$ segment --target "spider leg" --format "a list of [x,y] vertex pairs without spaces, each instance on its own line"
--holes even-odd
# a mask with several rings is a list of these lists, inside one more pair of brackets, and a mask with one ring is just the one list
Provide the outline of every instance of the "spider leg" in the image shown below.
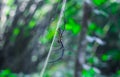
[[64,47],[62,41],[61,43],[61,47],[62,45],[61,49],[62,47],[61,56],[55,60],[49,62],[49,63],[53,63],[58,61],[62,59],[64,54]]
[[[66,19],[64,18],[65,19],[64,22],[63,30],[62,31],[59,27],[58,31],[59,37],[58,43],[62,44],[61,45],[61,47],[57,50],[61,50],[62,48],[61,55],[61,56],[55,60],[48,62],[49,63],[53,63],[58,61],[62,59],[64,54],[64,46],[62,42],[62,36],[64,32],[65,29]],[[65,18],[65,13],[64,16]]]

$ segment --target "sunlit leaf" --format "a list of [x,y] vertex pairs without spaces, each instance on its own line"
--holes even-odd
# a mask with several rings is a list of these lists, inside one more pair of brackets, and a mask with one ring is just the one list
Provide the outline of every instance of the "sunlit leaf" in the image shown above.
[[75,33],[75,35],[79,33],[81,29],[81,25],[77,24],[73,19],[69,19],[69,21],[66,25],[65,27],[67,31],[68,30],[69,30],[73,32],[74,35]]
[[73,28],[73,32],[74,34],[78,34],[80,31],[80,25],[76,24],[75,28],[74,26]]
[[7,0],[7,5],[9,6],[13,5],[13,4],[15,0]]
[[99,6],[105,3],[107,0],[92,0],[93,3],[97,6]]
[[65,28],[66,26],[66,30],[71,30],[72,28],[73,27],[69,24],[66,24]]
[[35,25],[36,24],[35,20],[31,20],[29,24],[29,28],[31,28],[32,29]]
[[89,68],[91,69],[85,70],[86,69],[82,70],[82,77],[94,77],[96,73],[93,68]]

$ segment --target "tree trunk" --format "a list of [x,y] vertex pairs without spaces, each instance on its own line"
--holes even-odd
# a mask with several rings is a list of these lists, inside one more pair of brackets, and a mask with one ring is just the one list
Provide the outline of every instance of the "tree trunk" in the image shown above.
[[80,42],[78,45],[78,49],[76,54],[77,54],[76,58],[75,69],[75,73],[74,77],[81,77],[82,75],[82,73],[81,73],[83,69],[83,64],[85,64],[85,54],[87,43],[86,37],[88,28],[88,22],[91,15],[91,10],[92,10],[90,5],[86,2],[84,3],[83,12],[82,23],[82,27],[80,35],[79,34],[78,38]]

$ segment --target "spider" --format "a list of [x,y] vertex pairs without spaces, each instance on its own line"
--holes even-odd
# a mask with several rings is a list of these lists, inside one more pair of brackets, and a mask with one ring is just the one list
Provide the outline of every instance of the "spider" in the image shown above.
[[53,63],[62,59],[64,54],[64,46],[62,40],[63,35],[65,28],[66,21],[64,19],[64,24],[63,28],[64,26],[63,31],[60,27],[58,30],[58,41],[57,41],[60,45],[61,47],[58,49],[56,50],[61,50],[61,56],[59,57],[55,60],[49,62],[49,63]]

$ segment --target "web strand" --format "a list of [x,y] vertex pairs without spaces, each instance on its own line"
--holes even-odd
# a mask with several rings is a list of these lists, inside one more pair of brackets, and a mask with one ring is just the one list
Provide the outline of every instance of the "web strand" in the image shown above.
[[62,8],[60,14],[59,18],[55,32],[51,45],[46,59],[42,70],[40,73],[40,77],[43,77],[44,73],[48,63],[50,55],[52,51],[54,42],[57,34],[58,29],[59,29],[62,18],[63,17],[66,4],[66,0],[63,0]]

